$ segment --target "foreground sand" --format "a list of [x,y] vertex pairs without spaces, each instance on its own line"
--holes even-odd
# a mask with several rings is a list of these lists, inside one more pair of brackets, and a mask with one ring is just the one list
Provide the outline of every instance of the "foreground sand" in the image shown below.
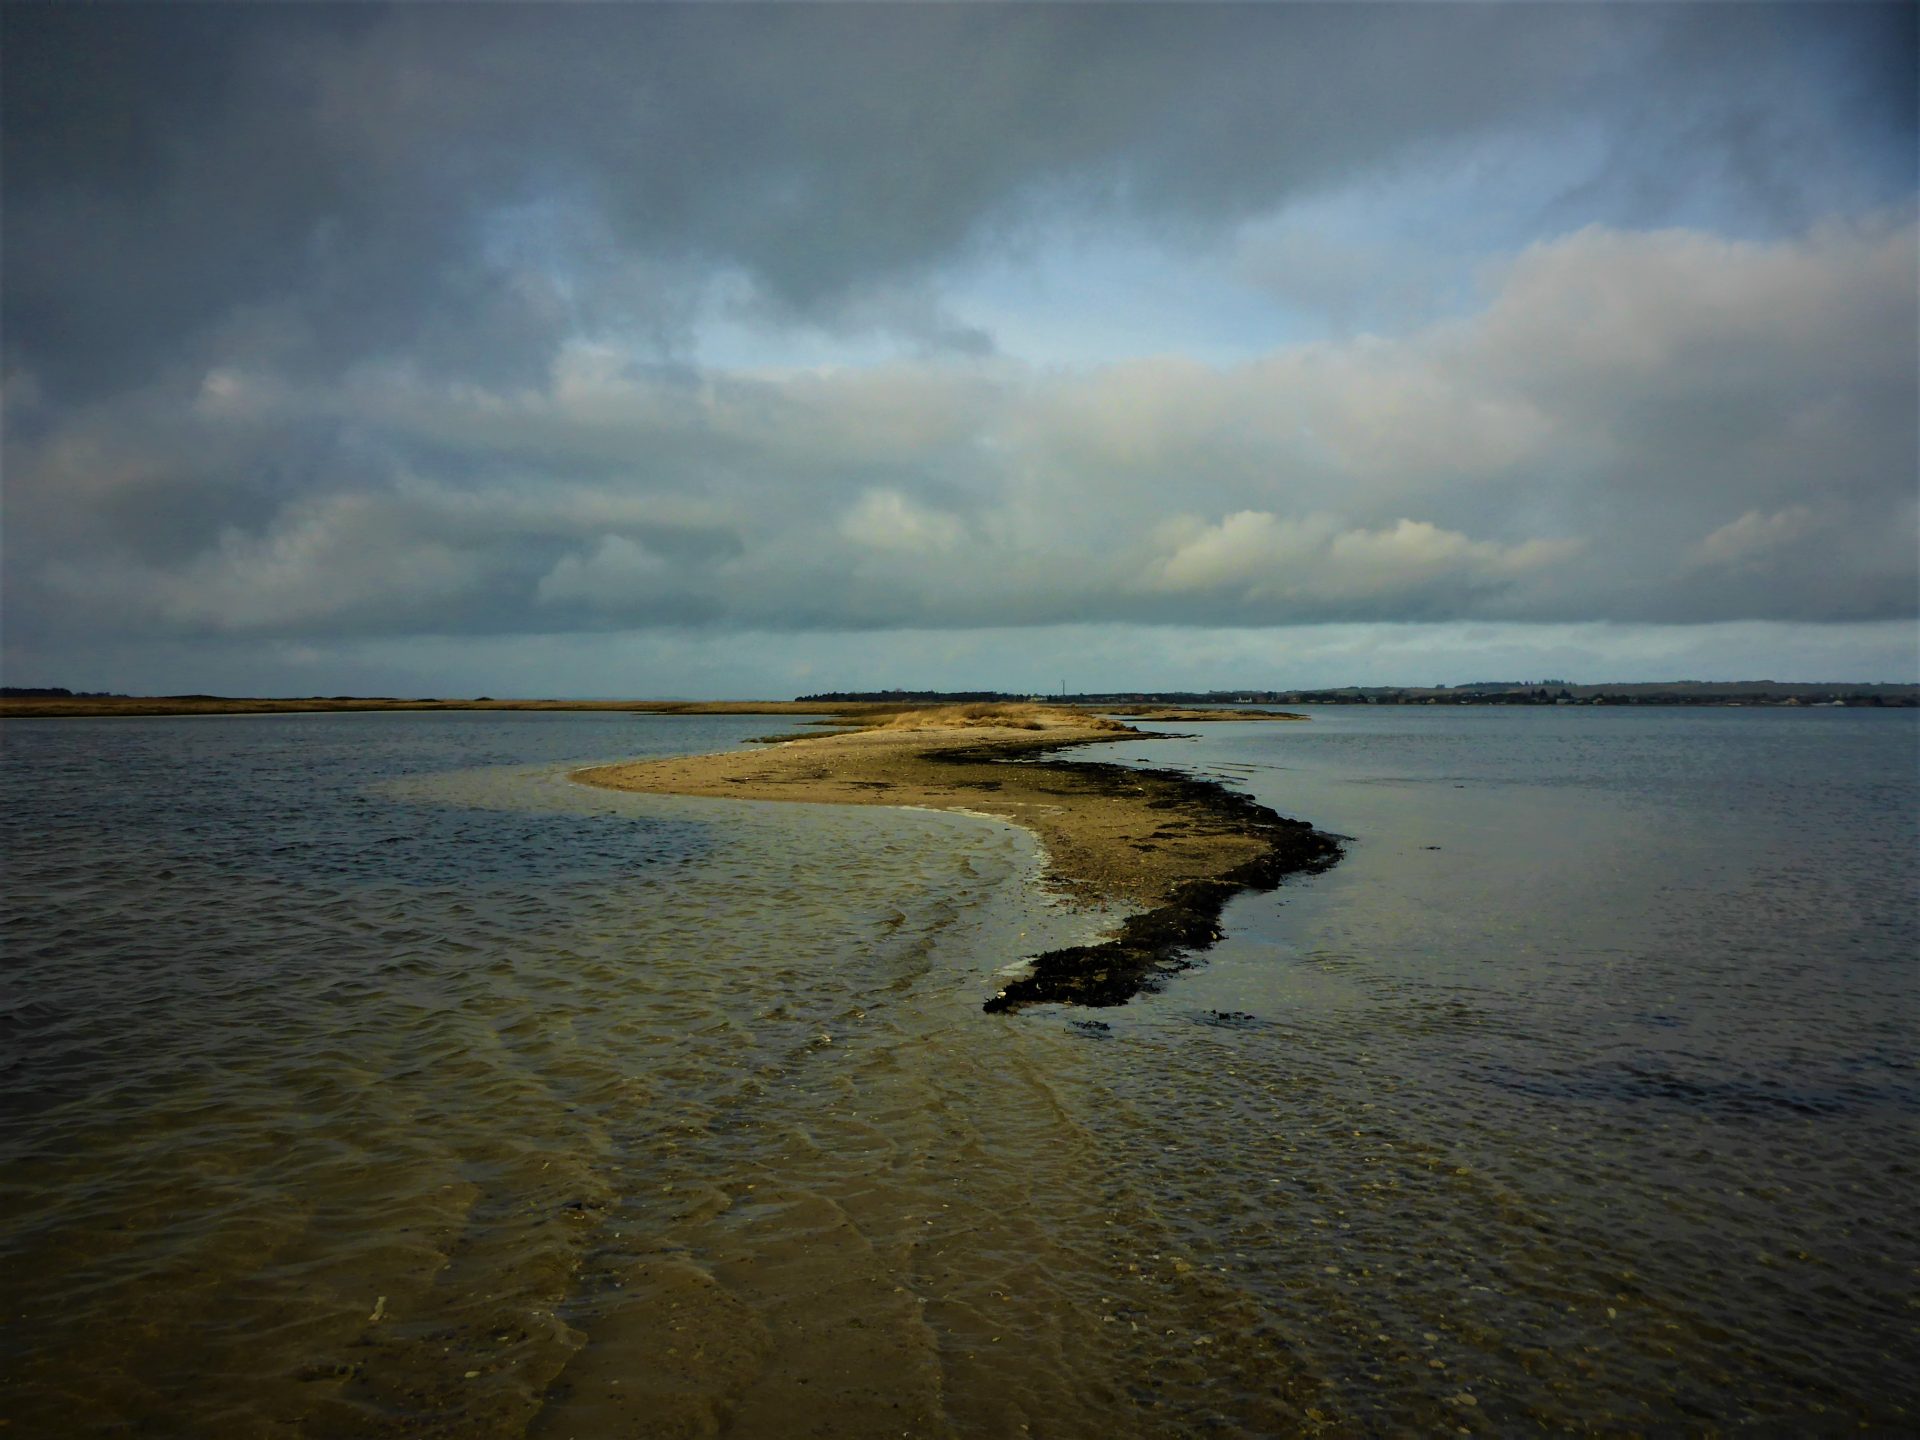
[[875,728],[785,741],[761,750],[632,762],[581,770],[574,779],[612,789],[753,800],[920,806],[993,815],[1033,829],[1046,847],[1047,883],[1071,899],[1141,907],[1111,940],[1038,957],[1033,978],[1010,986],[987,1007],[1005,1010],[1043,999],[1118,1004],[1191,951],[1217,939],[1217,914],[1227,898],[1243,888],[1267,888],[1291,871],[1322,868],[1339,855],[1336,842],[1222,787],[1175,772],[1033,757],[1073,746],[1141,735],[1128,726],[1075,710],[1033,706],[971,706],[902,714]]

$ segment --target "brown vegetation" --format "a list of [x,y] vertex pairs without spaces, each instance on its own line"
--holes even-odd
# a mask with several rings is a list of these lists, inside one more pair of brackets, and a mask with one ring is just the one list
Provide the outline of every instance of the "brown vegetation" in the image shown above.
[[1014,702],[960,704],[908,710],[866,723],[889,730],[944,730],[978,728],[1016,729],[1030,731],[1069,729],[1131,734],[1129,726],[1076,708]]

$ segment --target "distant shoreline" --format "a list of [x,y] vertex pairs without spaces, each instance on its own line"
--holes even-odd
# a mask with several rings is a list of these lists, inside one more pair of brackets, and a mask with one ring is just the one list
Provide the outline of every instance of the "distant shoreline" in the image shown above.
[[[90,717],[466,711],[540,711],[691,715],[794,715],[846,717],[850,722],[877,716],[890,716],[921,707],[899,702],[605,700],[397,698],[369,697],[256,698],[195,695],[153,697],[74,695],[70,696],[0,696],[0,718],[86,718]],[[1262,710],[1156,704],[1126,704],[1084,708],[1091,714],[1120,714],[1152,721],[1200,722],[1227,719],[1281,720],[1305,718]]]
[[1070,899],[1141,906],[1108,940],[1035,956],[1031,975],[1008,985],[984,1005],[991,1012],[1050,1002],[1101,1006],[1121,1003],[1216,941],[1224,902],[1244,889],[1270,889],[1288,874],[1323,869],[1340,857],[1338,842],[1220,785],[1178,772],[1038,757],[1079,745],[1153,736],[1059,706],[953,706],[978,712],[1016,711],[1017,717],[984,713],[958,722],[938,711],[901,714],[888,725],[792,740],[762,750],[639,761],[577,770],[574,780],[619,790],[761,801],[912,806],[987,814],[1035,831],[1047,855],[1047,884]]
[[0,717],[66,717],[285,714],[416,711],[566,711],[665,714],[789,714],[826,715],[866,711],[875,707],[826,703],[759,701],[735,702],[525,700],[353,697],[263,698],[190,695],[153,697],[107,696],[40,697],[0,696]]
[[[1528,686],[1484,684],[1428,688],[1378,687],[1269,691],[1083,693],[1047,698],[1045,703],[1092,713],[1151,720],[1272,719],[1274,706],[1609,706],[1910,708],[1920,705],[1920,686],[1901,682],[1817,683],[1759,681],[1573,684],[1557,681]],[[0,718],[278,714],[402,711],[566,711],[685,715],[766,714],[862,717],[958,703],[1038,703],[1037,698],[990,693],[883,692],[825,693],[781,701],[594,700],[355,696],[235,697],[200,694],[140,696],[0,686]]]

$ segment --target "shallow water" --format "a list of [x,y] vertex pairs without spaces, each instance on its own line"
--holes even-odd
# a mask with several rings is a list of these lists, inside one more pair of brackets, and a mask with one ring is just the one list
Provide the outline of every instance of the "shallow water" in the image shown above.
[[0,1017],[0,1262],[8,1278],[3,1418],[19,1433],[609,1435],[1378,1433],[1566,1428],[1901,1427],[1916,1401],[1915,1283],[1916,737],[1913,712],[1334,710],[1307,726],[1238,725],[1100,754],[1210,772],[1354,841],[1335,871],[1236,902],[1207,962],[1121,1010],[981,1015],[998,968],[1097,924],[1038,895],[1033,842],[1011,826],[931,812],[688,801],[587,790],[564,779],[577,763],[730,746],[769,728],[764,717],[382,715],[8,723],[5,734],[6,961]]

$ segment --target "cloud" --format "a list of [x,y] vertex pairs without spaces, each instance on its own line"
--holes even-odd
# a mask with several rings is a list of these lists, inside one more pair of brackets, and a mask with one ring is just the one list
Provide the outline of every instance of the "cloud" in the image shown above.
[[604,537],[585,553],[564,555],[536,586],[536,598],[543,603],[581,601],[601,608],[626,609],[653,589],[671,573],[664,560],[624,536],[612,535]]
[[952,551],[965,541],[965,529],[956,517],[924,508],[894,490],[869,490],[843,517],[839,527],[841,535],[858,545],[874,549],[915,553]]
[[1745,568],[1759,565],[1816,529],[1815,517],[1807,506],[1796,505],[1769,515],[1749,511],[1704,537],[1693,549],[1699,563],[1712,566]]
[[564,554],[536,584],[533,599],[547,613],[609,615],[649,625],[677,625],[697,623],[713,618],[718,608],[713,602],[691,592],[677,564],[634,540],[621,535],[606,535],[585,551]]
[[97,567],[56,560],[45,572],[49,589],[69,604],[119,613],[129,629],[299,633],[317,625],[369,620],[397,610],[419,620],[472,592],[481,572],[475,556],[429,533],[396,524],[396,510],[375,497],[346,494],[289,506],[265,533],[254,535],[230,528],[187,565],[171,570],[137,566]]
[[1306,609],[1384,603],[1401,612],[1458,607],[1463,596],[1501,588],[1524,575],[1570,558],[1581,549],[1580,541],[1535,539],[1505,546],[1405,518],[1381,529],[1345,528],[1337,518],[1320,514],[1293,521],[1263,511],[1240,511],[1211,526],[1175,521],[1167,529],[1181,540],[1157,569],[1157,588],[1177,592],[1228,590],[1250,606]]
[[1630,235],[1587,230],[1527,250],[1502,271],[1480,310],[1409,334],[1294,345],[1237,366],[1162,357],[1062,373],[998,358],[729,375],[639,366],[594,343],[563,348],[543,386],[496,389],[399,370],[356,373],[327,389],[285,387],[232,368],[211,372],[184,409],[161,392],[66,413],[13,453],[9,525],[32,539],[6,577],[16,605],[37,616],[139,615],[141,624],[294,633],[682,624],[809,628],[1049,624],[1093,617],[1220,626],[1452,618],[1690,622],[1746,618],[1832,620],[1913,615],[1915,502],[1913,220],[1882,219],[1774,245],[1733,244],[1679,231]]
[[[195,638],[239,646],[637,630],[838,634],[1111,623],[1216,629],[1357,623],[1869,623],[1915,615],[1915,114],[1911,7],[5,7],[3,346],[7,647],[47,653]],[[1028,331],[991,324],[1027,301],[1047,310]],[[1049,359],[1008,343],[1016,333],[1062,336]]]
[[49,392],[74,398],[134,388],[183,363],[203,368],[246,352],[307,376],[387,357],[494,387],[537,381],[569,339],[635,336],[672,346],[704,307],[745,304],[774,324],[893,330],[920,347],[984,354],[992,340],[942,303],[940,268],[1054,219],[1184,234],[1188,253],[1227,243],[1232,227],[1368,177],[1390,177],[1445,150],[1519,134],[1619,133],[1546,191],[1589,181],[1580,219],[1643,223],[1648,194],[1683,195],[1708,186],[1793,217],[1883,202],[1912,188],[1914,79],[1886,57],[1912,55],[1912,14],[1903,7],[1660,9],[1449,7],[571,7],[9,7],[5,327],[9,364],[32,369]]

